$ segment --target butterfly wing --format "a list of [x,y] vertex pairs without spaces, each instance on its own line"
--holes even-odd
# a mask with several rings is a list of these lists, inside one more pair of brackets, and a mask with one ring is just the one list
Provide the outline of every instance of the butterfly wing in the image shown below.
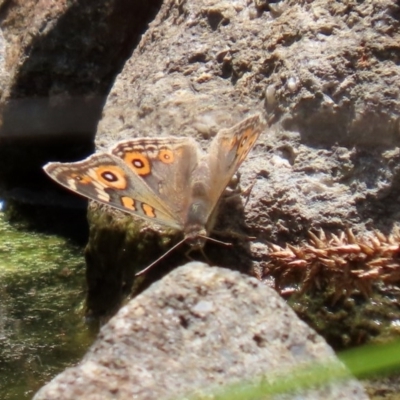
[[189,197],[190,201],[187,211],[184,227],[185,238],[194,239],[194,244],[201,246],[201,242],[197,241],[211,228],[214,221],[211,217],[222,194],[232,177],[246,157],[254,145],[263,128],[263,124],[260,116],[256,115],[246,119],[229,129],[220,130],[211,143],[209,153],[201,157],[196,167],[191,176]]
[[264,123],[260,115],[258,114],[247,118],[229,129],[221,129],[211,143],[207,161],[210,168],[210,200],[214,208],[217,203],[221,195],[229,183],[231,179],[255,144],[264,127]]
[[49,163],[43,167],[46,173],[58,183],[70,190],[81,195],[142,218],[176,229],[182,229],[182,224],[177,217],[153,191],[140,176],[132,172],[122,160],[112,154],[104,153],[97,153],[82,161],[73,163],[59,163],[55,162]]
[[190,138],[178,137],[164,137],[162,138],[142,138],[129,140],[117,143],[111,150],[111,153],[122,160],[125,164],[134,174],[139,176],[146,184],[183,224],[185,219],[190,195],[190,182],[193,170],[197,167],[200,151],[197,142]]

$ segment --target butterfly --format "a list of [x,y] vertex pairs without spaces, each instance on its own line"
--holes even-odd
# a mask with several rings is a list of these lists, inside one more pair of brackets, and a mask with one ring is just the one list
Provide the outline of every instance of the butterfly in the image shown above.
[[255,144],[264,127],[264,123],[260,115],[256,114],[247,118],[230,128],[220,130],[210,144],[208,153],[204,153],[196,141],[189,137],[154,137],[136,138],[116,143],[109,151],[96,153],[79,162],[67,163],[50,162],[43,167],[45,172],[59,184],[78,194],[157,224],[183,232],[184,238],[181,242],[187,241],[192,248],[202,248],[213,223],[213,215],[216,211],[221,196],[237,170]]

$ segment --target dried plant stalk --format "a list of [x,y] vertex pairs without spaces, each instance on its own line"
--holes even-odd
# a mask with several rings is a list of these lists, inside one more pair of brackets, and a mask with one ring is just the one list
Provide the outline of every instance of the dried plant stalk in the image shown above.
[[273,244],[269,245],[269,259],[264,266],[264,275],[274,276],[276,289],[284,293],[303,292],[315,289],[333,287],[335,301],[344,296],[349,296],[355,292],[360,292],[368,298],[371,294],[373,284],[380,282],[395,284],[400,283],[400,232],[397,226],[388,237],[379,231],[375,231],[366,236],[356,237],[350,229],[338,235],[328,235],[321,229],[317,234],[309,232],[310,240],[302,245],[295,246],[288,244],[284,248]]

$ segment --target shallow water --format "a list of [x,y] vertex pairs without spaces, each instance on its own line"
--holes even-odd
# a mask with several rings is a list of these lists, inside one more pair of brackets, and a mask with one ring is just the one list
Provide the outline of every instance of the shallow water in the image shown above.
[[73,244],[64,238],[18,229],[5,221],[4,214],[0,212],[0,400],[17,400],[30,399],[39,388],[62,370],[78,361],[86,351],[93,338],[88,326],[84,322],[85,274],[85,266],[82,247]]

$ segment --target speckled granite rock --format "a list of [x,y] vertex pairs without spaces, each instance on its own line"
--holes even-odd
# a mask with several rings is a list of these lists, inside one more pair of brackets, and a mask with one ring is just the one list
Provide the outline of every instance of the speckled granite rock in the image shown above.
[[[327,362],[335,359],[334,353],[322,338],[296,317],[294,313],[274,291],[256,280],[232,271],[197,263],[190,263],[175,270],[124,307],[102,329],[98,339],[78,366],[66,370],[39,391],[33,399],[38,400],[150,399],[177,398],[188,392],[204,393],[217,386],[263,376],[269,377],[273,372],[286,371],[303,363]],[[301,393],[301,399],[367,399],[362,386],[353,379]]]

